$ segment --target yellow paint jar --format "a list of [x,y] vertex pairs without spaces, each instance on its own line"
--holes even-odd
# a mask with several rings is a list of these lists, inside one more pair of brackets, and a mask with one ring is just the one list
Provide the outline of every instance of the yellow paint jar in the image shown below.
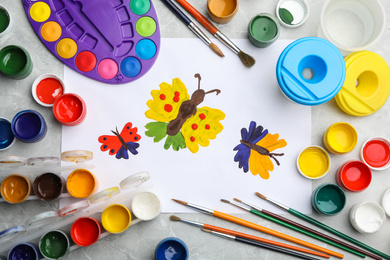
[[101,218],[101,223],[105,230],[111,233],[120,233],[124,231],[130,226],[132,218],[131,214],[128,208],[122,205],[118,204],[112,204],[103,211]]
[[330,152],[334,154],[342,154],[347,153],[353,150],[357,144],[358,136],[356,131],[354,127],[347,123],[343,122],[339,122],[331,125],[324,134],[323,139],[323,143],[326,149]]
[[331,163],[329,154],[326,151],[326,150],[318,146],[309,146],[301,151],[297,159],[297,164],[298,170],[302,176],[311,179],[318,179],[324,177],[329,171]]
[[79,198],[86,198],[93,194],[93,193],[97,191],[98,187],[98,181],[94,175],[89,171],[85,169],[76,169],[68,176],[67,181],[66,183],[68,192],[74,197]]
[[30,180],[24,176],[15,174],[13,174],[8,176],[2,181],[0,189],[1,191],[1,195],[3,199],[10,203],[18,203],[22,202],[27,199],[27,198],[32,192],[32,185],[31,180]]

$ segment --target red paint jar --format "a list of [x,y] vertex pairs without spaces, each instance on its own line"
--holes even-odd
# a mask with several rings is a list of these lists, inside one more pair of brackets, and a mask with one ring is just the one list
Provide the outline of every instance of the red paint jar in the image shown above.
[[388,139],[381,137],[374,137],[367,140],[362,147],[360,155],[362,161],[368,165],[371,169],[376,170],[382,170],[387,169],[390,165],[390,142]]
[[348,161],[339,167],[336,173],[336,181],[338,185],[347,191],[355,192],[359,192],[364,190],[370,185],[372,178],[372,174],[370,168],[366,164],[361,161],[356,160],[354,161]]
[[57,76],[53,74],[47,73],[49,74],[44,74],[37,77],[33,83],[32,88],[32,94],[34,98],[37,103],[43,106],[49,107],[53,106],[56,99],[62,95],[65,91],[65,86],[62,80]]
[[71,93],[67,93],[57,98],[53,106],[53,112],[56,119],[62,124],[68,126],[74,126],[82,123],[85,118],[87,110],[86,104],[83,99],[79,96],[75,94]]
[[101,233],[101,228],[100,224],[96,219],[88,217],[81,217],[74,222],[71,227],[71,237],[74,242],[78,245],[84,247],[89,246],[93,244],[98,241],[99,238]]

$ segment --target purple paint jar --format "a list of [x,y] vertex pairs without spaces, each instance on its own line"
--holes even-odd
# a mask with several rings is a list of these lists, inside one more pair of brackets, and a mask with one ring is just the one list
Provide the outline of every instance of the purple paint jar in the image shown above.
[[16,138],[23,142],[30,143],[37,142],[44,138],[46,134],[47,130],[47,126],[45,121],[43,117],[39,112],[32,110],[23,110],[16,114],[12,121],[11,125],[12,131]]

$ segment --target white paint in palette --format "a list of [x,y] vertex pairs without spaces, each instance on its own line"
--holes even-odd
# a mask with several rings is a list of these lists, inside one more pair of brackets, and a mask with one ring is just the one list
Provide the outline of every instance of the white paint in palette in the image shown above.
[[362,233],[373,233],[379,230],[383,223],[386,217],[384,211],[379,204],[372,202],[363,202],[352,207],[350,213],[350,220],[353,227],[358,231]]
[[156,217],[160,214],[161,206],[160,201],[157,196],[153,193],[149,192],[141,192],[136,195],[133,199],[131,204],[131,208],[133,213],[138,219],[146,221],[150,220]]

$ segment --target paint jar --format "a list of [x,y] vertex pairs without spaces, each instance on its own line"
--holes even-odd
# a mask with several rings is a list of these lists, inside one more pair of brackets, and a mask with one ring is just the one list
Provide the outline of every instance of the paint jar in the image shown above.
[[1,186],[1,195],[4,200],[10,203],[17,204],[15,203],[20,203],[26,200],[28,196],[32,193],[32,187],[31,180],[24,176],[15,174],[13,174],[8,176],[2,181]]
[[356,160],[352,160],[347,162],[340,166],[336,173],[336,181],[338,185],[347,191],[355,192],[359,192],[364,190],[370,185],[372,178],[372,174],[370,168],[364,163],[360,161]]
[[14,260],[18,259],[23,260],[37,260],[41,259],[42,255],[40,254],[38,245],[34,243],[21,243],[14,246],[8,253],[7,259],[10,260]]
[[346,203],[346,197],[344,192],[338,185],[327,183],[329,184],[323,184],[319,186],[314,190],[312,194],[311,201],[313,207],[318,213],[326,215],[335,215],[339,213],[344,207]]
[[0,4],[0,37],[4,36],[5,35],[10,31],[12,24],[12,20],[10,14],[5,6],[4,6]]
[[8,119],[0,117],[0,151],[3,151],[10,148],[15,142],[16,139],[12,131],[11,124],[11,123]]
[[327,0],[323,5],[320,16],[320,24],[318,32],[319,37],[325,38],[330,41],[342,51],[347,53],[356,51],[369,49],[382,35],[384,33],[386,26],[386,16],[385,9],[380,0]]
[[6,76],[13,79],[22,79],[28,77],[31,73],[33,68],[33,64],[30,56],[28,52],[23,48],[19,46],[14,45],[10,45],[5,47],[0,50],[0,71]]
[[383,194],[381,198],[381,205],[384,210],[386,215],[389,217],[390,217],[390,188],[388,188]]
[[276,15],[281,25],[288,28],[295,28],[300,26],[307,20],[310,11],[309,6],[306,0],[280,0],[276,7]]
[[136,218],[141,220],[144,221],[148,221],[153,219],[157,217],[160,213],[161,209],[161,205],[160,201],[157,196],[153,193],[149,192],[142,192],[137,194],[136,194],[132,200],[131,204],[131,208],[132,212]]
[[361,149],[360,156],[361,160],[366,163],[369,168],[373,170],[382,170],[387,169],[390,165],[390,142],[388,139],[381,137],[374,137],[367,140],[363,145]]
[[208,0],[207,9],[208,14],[213,21],[220,24],[224,24],[230,22],[236,14],[239,8],[239,5],[238,0]]
[[345,78],[346,72],[344,59],[339,50],[333,44],[326,40],[315,37],[304,37],[293,42],[285,48],[279,57],[276,68],[277,81],[282,92],[288,99],[296,103],[309,106],[319,105],[328,101],[334,97],[339,91],[343,85]]
[[54,230],[47,233],[42,236],[39,241],[39,249],[42,255],[47,259],[52,260],[60,258],[64,256],[64,255],[68,253],[70,246],[70,242],[68,236],[62,231],[58,230]]
[[390,93],[390,69],[384,58],[374,52],[366,51],[360,51],[358,52],[354,52],[345,57],[346,69],[346,77],[342,88],[335,97],[337,103],[341,110],[350,115],[355,116],[366,116],[372,114],[380,109],[386,102]]
[[86,104],[83,99],[79,96],[75,94],[71,93],[66,93],[57,98],[54,103],[53,108],[53,113],[58,122],[66,126],[74,126],[79,124],[83,122],[86,116],[87,110]]
[[33,187],[35,195],[40,199],[46,201],[51,201],[57,199],[65,190],[65,182],[64,178],[57,174],[51,173],[44,173],[35,178],[34,182],[33,183]]
[[57,76],[53,74],[47,73],[49,74],[44,74],[36,78],[32,86],[32,94],[36,102],[41,105],[47,107],[52,107],[56,99],[60,96],[64,94],[65,90],[65,86],[62,80]]
[[324,149],[318,146],[309,146],[301,151],[297,159],[297,168],[301,175],[309,179],[319,179],[323,177],[328,173],[330,168],[331,162],[329,155]]
[[30,143],[37,142],[41,140],[45,137],[47,130],[47,126],[45,120],[42,115],[38,112],[33,110],[24,110],[17,113],[14,117],[11,124],[12,131],[16,138],[23,142]]
[[104,210],[101,217],[101,222],[104,229],[109,232],[115,234],[120,233],[124,231],[130,226],[132,219],[131,213],[130,212],[127,207],[124,206],[120,204],[113,204],[104,209]]
[[323,136],[323,143],[326,149],[330,152],[334,154],[344,154],[349,152],[353,150],[357,144],[358,136],[356,131],[354,127],[347,123],[343,122],[339,122],[331,125],[326,131]]
[[355,229],[361,233],[373,233],[379,230],[383,224],[386,218],[385,212],[380,205],[374,202],[363,202],[353,206],[350,210],[349,215],[349,219],[351,224]]
[[97,191],[99,185],[98,182],[97,178],[89,171],[85,169],[76,169],[68,176],[66,184],[68,192],[74,197],[79,198],[86,198],[93,194],[93,193]]
[[180,239],[175,237],[169,237],[160,241],[156,247],[155,252],[155,259],[157,260],[174,259],[187,260],[189,256],[189,252],[187,247],[185,243]]
[[12,260],[19,259],[38,260],[42,257],[39,251],[38,245],[34,243],[22,243],[14,246],[8,253],[7,259]]
[[252,18],[249,23],[248,28],[248,37],[250,41],[254,46],[262,48],[267,47],[273,43],[278,39],[280,32],[280,28],[279,23],[273,15],[266,13],[260,13]]
[[100,224],[96,219],[88,217],[80,217],[82,218],[79,218],[72,224],[71,229],[71,237],[75,244],[76,244],[83,247],[89,246],[93,244],[98,241],[99,238],[101,233],[101,229]]

